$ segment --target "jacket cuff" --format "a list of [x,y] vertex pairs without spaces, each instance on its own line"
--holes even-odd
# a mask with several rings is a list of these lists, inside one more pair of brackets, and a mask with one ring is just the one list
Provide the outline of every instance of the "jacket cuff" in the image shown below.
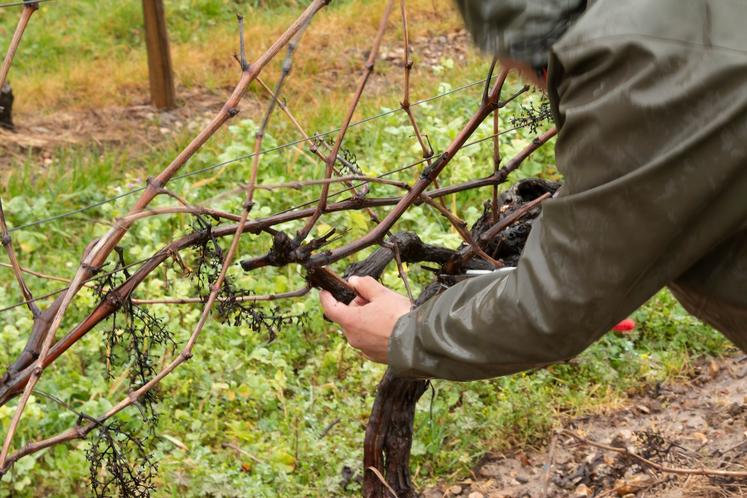
[[417,320],[416,316],[417,310],[413,310],[399,318],[395,325],[391,335],[388,341],[388,348],[387,363],[397,377],[410,378],[427,378],[431,376],[414,368],[414,356],[418,352],[415,343],[417,337],[416,330]]

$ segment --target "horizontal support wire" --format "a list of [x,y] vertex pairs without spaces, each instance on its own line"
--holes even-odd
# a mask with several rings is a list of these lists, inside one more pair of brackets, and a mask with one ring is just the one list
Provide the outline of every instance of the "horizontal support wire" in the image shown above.
[[[101,206],[111,203],[128,196],[141,192],[148,187],[141,186],[95,203],[69,211],[9,228],[9,233],[70,217]],[[249,153],[189,172],[174,177],[172,181],[178,180],[198,175],[247,159],[254,157],[255,153]],[[302,143],[333,134],[339,131],[339,127],[322,133],[282,144],[259,152],[260,155],[279,151]],[[414,102],[410,105],[418,105],[430,102],[473,87],[484,84],[485,79],[472,82],[440,94]],[[400,107],[352,122],[350,128],[403,111]]]
[[[21,306],[57,295],[67,290],[69,287],[64,287],[43,295],[39,295],[30,300],[18,302],[0,309],[0,314]],[[84,284],[102,277],[110,276],[149,261],[152,257],[147,257],[126,265],[106,273],[97,275],[85,281]],[[529,126],[527,125],[522,125],[506,129],[497,134],[492,134],[488,136],[469,142],[462,146],[460,150],[477,145],[493,138]],[[374,178],[384,178],[406,170],[427,162],[427,159],[421,159],[415,162],[384,172]],[[283,214],[315,204],[319,199],[317,198],[272,214],[268,216],[275,216]],[[334,192],[329,194],[328,198],[334,198],[370,182],[362,181],[360,183]]]
[[29,4],[34,4],[45,3],[50,2],[55,0],[22,0],[20,1],[10,2],[4,3],[0,3],[0,8],[12,7],[17,6],[23,6]]

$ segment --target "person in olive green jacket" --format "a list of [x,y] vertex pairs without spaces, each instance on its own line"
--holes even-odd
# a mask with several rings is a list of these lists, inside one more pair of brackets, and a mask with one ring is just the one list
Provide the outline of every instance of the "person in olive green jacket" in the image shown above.
[[373,360],[388,363],[398,375],[466,380],[500,376],[565,360],[579,353],[666,285],[688,311],[722,332],[747,352],[747,28],[747,2],[739,0],[598,0],[588,3],[576,0],[458,0],[458,6],[478,45],[534,72],[548,62],[547,86],[558,130],[556,160],[565,180],[559,196],[544,203],[516,270],[468,279],[411,311],[409,301],[368,278],[350,280],[360,295],[348,307],[323,292],[320,299],[327,316],[341,324],[351,345]]

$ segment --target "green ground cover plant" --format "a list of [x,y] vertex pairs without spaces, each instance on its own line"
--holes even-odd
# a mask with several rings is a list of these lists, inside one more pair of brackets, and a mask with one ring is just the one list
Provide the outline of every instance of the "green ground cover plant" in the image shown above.
[[[354,479],[344,479],[346,466],[358,473],[363,430],[376,383],[384,369],[357,357],[332,326],[321,319],[314,294],[303,300],[282,304],[284,314],[305,315],[303,320],[276,331],[277,337],[269,343],[267,330],[258,333],[216,318],[192,360],[161,387],[156,430],[146,437],[159,467],[156,496],[247,496],[296,496],[353,495],[358,487]],[[421,484],[463,472],[485,451],[543,438],[559,419],[615,405],[627,391],[686,373],[694,355],[723,353],[728,347],[718,335],[689,317],[664,291],[636,314],[641,328],[629,336],[608,335],[572,363],[490,381],[463,384],[434,381],[432,395],[425,395],[419,406],[413,451],[416,480]],[[34,193],[13,182],[6,206],[15,225],[98,199],[99,189],[110,182],[118,157],[85,152],[64,179],[77,187],[72,197],[63,182],[40,179]],[[44,378],[38,390],[55,393],[79,411],[96,413],[107,408],[110,396],[122,388],[123,364],[109,374],[101,360],[105,347],[101,333],[93,333]],[[84,455],[91,443],[87,441],[59,447],[21,461],[10,475],[16,496],[29,493],[59,496],[86,493],[88,466]],[[58,269],[61,275],[71,254],[61,253],[75,239],[84,240],[107,227],[69,219],[41,230],[18,231],[16,237],[27,265],[36,268]],[[398,145],[408,134],[404,115],[394,113],[377,126],[354,128],[351,137],[359,165],[371,175],[405,162],[412,154]],[[478,91],[421,108],[422,125],[437,148],[459,129],[459,117],[467,113]],[[189,230],[189,219],[151,220],[137,226],[126,248],[126,262],[146,256],[174,237]],[[77,416],[40,396],[35,396],[28,415],[32,422],[21,438],[65,429]],[[248,119],[230,126],[226,139],[201,153],[195,168],[244,154],[256,125]],[[416,229],[424,240],[455,248],[460,238],[425,206],[408,214],[400,224],[401,229]],[[302,276],[292,269],[270,269],[260,278],[243,276],[237,267],[234,282],[259,294],[288,291],[300,282]],[[5,313],[0,363],[7,364],[20,352],[30,321],[23,307]],[[210,183],[196,190],[191,186],[205,177],[183,179],[179,190],[192,193],[198,202],[213,199],[245,174],[248,165],[235,162]],[[195,306],[152,305],[151,312],[169,326],[177,341],[183,340],[199,314]],[[268,183],[284,182],[312,166],[294,150],[266,157]],[[490,148],[475,146],[454,164],[449,182],[485,174]],[[172,286],[166,290],[162,279],[152,279],[139,294],[192,296],[195,282],[180,278],[178,267],[165,271]],[[518,174],[556,177],[549,146],[527,163]],[[482,196],[474,192],[455,201],[459,215],[473,222],[481,211]],[[340,215],[334,224],[348,229],[351,238],[368,229],[368,219],[359,213]],[[258,212],[265,215],[287,206],[287,199],[278,200],[269,190],[258,197]],[[88,219],[110,219],[127,206],[126,199],[80,215]],[[505,153],[531,139],[526,130],[505,136]],[[128,410],[119,419],[135,431],[143,430],[139,410]],[[3,305],[19,299],[8,278],[0,291]],[[210,202],[223,210],[235,209],[240,201],[231,195]],[[415,285],[427,282],[427,273],[415,266],[408,269]],[[395,270],[384,275],[384,282],[404,292]],[[35,281],[37,293],[54,288],[60,283]],[[6,426],[13,411],[9,405],[0,409],[0,420]],[[269,247],[244,245],[245,254],[258,254]],[[285,137],[281,128],[267,143],[268,147]],[[96,296],[86,291],[82,304],[93,304]],[[300,191],[297,201],[313,197],[314,191]],[[89,226],[94,233],[75,233],[76,228]]]
[[[117,423],[144,441],[148,457],[158,464],[153,496],[356,496],[364,430],[382,367],[366,361],[349,348],[337,329],[322,319],[315,291],[305,298],[261,307],[266,313],[294,317],[287,325],[256,330],[216,312],[191,359],[161,384],[153,413],[145,403],[119,414]],[[731,346],[718,334],[687,315],[666,290],[661,292],[634,315],[640,327],[630,335],[609,334],[572,362],[537,371],[481,382],[459,383],[435,381],[418,406],[413,451],[414,480],[420,486],[465,473],[484,453],[544,439],[559,421],[583,414],[614,409],[629,392],[688,374],[696,357],[727,354]],[[43,172],[32,155],[7,176],[2,197],[12,227],[102,201],[143,185],[145,178],[169,160],[190,137],[188,131],[140,156],[112,147],[74,147],[57,150],[50,165]],[[83,413],[99,413],[126,392],[134,361],[107,338],[122,331],[123,323],[110,319],[81,341],[43,376],[28,408],[18,439],[23,443],[68,428]],[[114,217],[125,213],[133,198],[125,197],[72,216],[12,233],[23,266],[65,278],[72,273],[87,241],[105,232]],[[0,483],[0,496],[86,496],[92,491],[88,457],[97,450],[95,433],[90,439],[52,448],[19,461]],[[345,151],[367,175],[381,174],[411,163],[420,153],[404,114],[397,112],[349,130]],[[241,194],[233,189],[250,173],[246,158],[175,182],[172,187],[191,202],[236,213],[241,207]],[[446,146],[474,110],[482,90],[480,85],[416,107],[419,124],[437,151]],[[187,216],[149,219],[135,225],[122,247],[126,264],[148,256],[170,241],[195,229]],[[250,154],[257,123],[244,117],[234,122],[189,163],[187,173]],[[198,263],[199,251],[185,253],[184,266],[169,265],[138,289],[135,297],[195,296],[201,283],[187,275]],[[264,156],[262,183],[270,184],[321,176],[321,166],[304,151],[291,147]],[[287,292],[302,285],[301,271],[289,266],[245,275],[236,264],[229,273],[235,286],[256,294]],[[427,205],[410,210],[395,228],[415,231],[427,242],[454,248],[461,242],[454,230]],[[464,148],[440,178],[445,185],[483,176],[492,171],[490,141]],[[0,365],[10,364],[21,351],[32,322],[25,307],[4,310],[0,324]],[[434,83],[422,86],[423,95],[444,94],[485,74],[486,60],[472,59],[457,71],[442,71],[456,63],[447,58],[430,69]],[[176,344],[184,341],[199,315],[199,305],[149,305],[146,309],[170,331]],[[267,215],[317,197],[320,188],[307,186],[286,196],[269,189],[257,192],[254,216]],[[176,9],[187,9],[174,35],[187,43],[192,22],[209,22],[219,16],[226,3],[176,1]],[[358,237],[372,227],[364,213],[351,212],[330,216],[319,232],[335,227],[346,241]],[[550,143],[532,156],[509,182],[531,176],[558,179]],[[446,199],[453,211],[471,224],[480,215],[489,190],[466,192]],[[139,36],[129,31],[138,4],[110,4],[114,32],[124,45]],[[532,130],[521,128],[501,136],[503,156],[510,157],[533,139]],[[265,150],[298,138],[293,129],[278,115],[263,146]],[[394,92],[362,105],[360,118],[396,109],[399,95]],[[6,271],[0,287],[0,309],[20,301],[20,295],[10,272]],[[94,287],[83,291],[67,324],[72,325],[99,297]],[[505,116],[519,116],[542,103],[541,95],[534,93],[514,103]],[[240,245],[240,256],[260,255],[270,247],[267,239],[247,238]],[[75,38],[81,47],[93,44],[107,27],[103,19]],[[65,283],[28,277],[35,296],[54,291]],[[406,269],[416,289],[430,281],[428,271],[415,264]],[[322,131],[337,125],[336,112],[331,107],[319,110],[326,120],[313,123]],[[385,284],[405,292],[394,267],[382,277]],[[167,341],[155,349],[155,361],[165,362],[173,352]],[[6,431],[15,403],[0,407],[0,423]],[[417,166],[391,176],[409,182],[421,171]],[[485,123],[472,140],[489,137],[493,130]],[[396,193],[388,186],[376,186],[377,194]],[[272,5],[281,14],[294,3]],[[509,93],[521,87],[519,81],[511,81]],[[155,425],[143,424],[143,417],[155,417]],[[301,227],[291,223],[284,227],[290,232]]]

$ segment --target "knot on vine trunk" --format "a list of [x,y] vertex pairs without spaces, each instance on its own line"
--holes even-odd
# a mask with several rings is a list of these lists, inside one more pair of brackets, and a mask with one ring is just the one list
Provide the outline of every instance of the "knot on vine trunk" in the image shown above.
[[300,245],[284,232],[278,231],[273,233],[273,244],[269,252],[264,256],[259,258],[245,259],[240,262],[243,270],[250,271],[263,266],[283,266],[298,260],[295,251]]
[[[531,203],[546,194],[553,194],[561,187],[559,183],[538,178],[528,178],[519,182],[502,194],[498,200],[497,212],[493,214],[493,207],[490,201],[485,203],[482,216],[475,222],[471,230],[472,237],[476,240],[484,240],[483,234],[504,220],[508,220],[515,213],[520,215],[513,222],[501,229],[499,233],[483,242],[483,248],[487,254],[502,261],[508,266],[516,266],[530,232],[533,222],[541,212],[541,206],[527,206]],[[528,207],[532,208],[524,211]]]
[[284,266],[291,263],[297,263],[306,266],[314,251],[321,248],[334,240],[333,236],[337,230],[333,228],[322,236],[305,243],[296,238],[292,238],[285,233],[280,231],[273,231],[273,245],[269,252],[263,257],[242,260],[240,264],[245,271],[250,271],[265,266]]

